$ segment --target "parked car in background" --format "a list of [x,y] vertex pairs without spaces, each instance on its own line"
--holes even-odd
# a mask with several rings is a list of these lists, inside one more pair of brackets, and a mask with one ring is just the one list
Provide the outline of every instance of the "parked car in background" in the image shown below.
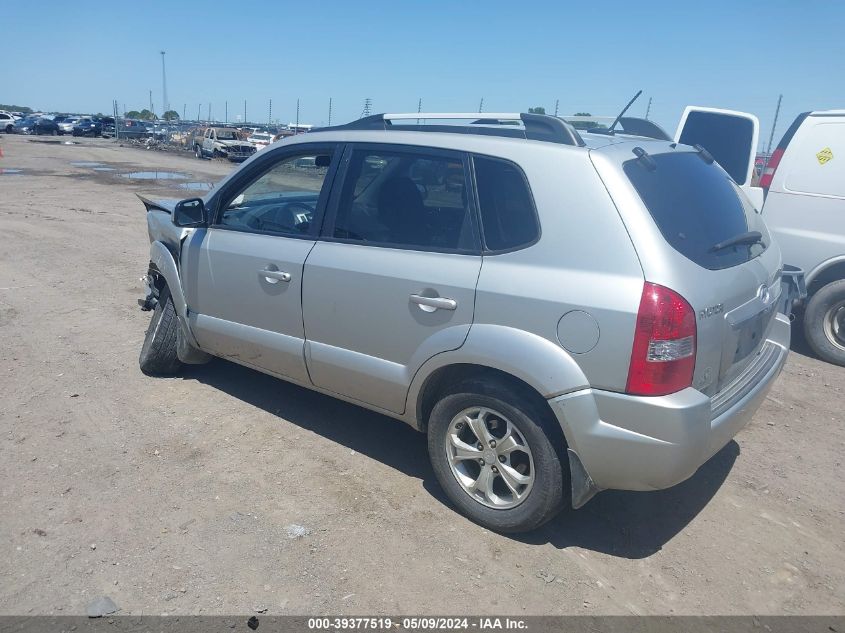
[[222,157],[234,162],[242,162],[256,152],[256,146],[241,139],[238,130],[231,128],[214,126],[206,129],[201,144],[195,145],[195,155],[199,158],[211,157],[213,158]]
[[80,121],[82,117],[67,117],[62,120],[58,124],[60,134],[72,134],[74,126],[76,126]]
[[58,125],[51,119],[44,117],[28,117],[17,121],[14,129],[15,133],[24,134],[40,135],[44,134],[53,135],[59,135],[59,130]]
[[72,136],[87,136],[96,137],[102,135],[102,122],[87,117],[86,118],[82,118],[72,127]]
[[0,131],[10,134],[14,132],[15,123],[17,119],[15,117],[12,113],[5,111],[0,111]]
[[[490,125],[477,124],[477,113],[377,115],[276,143],[227,177],[204,197],[168,203],[145,200],[151,249],[142,308],[154,311],[139,357],[141,371],[155,376],[177,373],[183,363],[203,363],[215,355],[397,418],[426,433],[430,459],[439,482],[451,502],[472,520],[503,533],[535,529],[567,505],[579,508],[602,489],[651,490],[669,487],[688,478],[748,423],[783,367],[791,344],[788,311],[794,288],[782,279],[782,257],[762,218],[728,174],[705,150],[661,139],[579,133],[558,118],[533,114],[484,114]],[[414,125],[415,119],[468,121],[462,125]]]
[[262,149],[270,145],[273,141],[273,135],[266,132],[255,132],[247,138],[247,141],[255,145],[258,150]]

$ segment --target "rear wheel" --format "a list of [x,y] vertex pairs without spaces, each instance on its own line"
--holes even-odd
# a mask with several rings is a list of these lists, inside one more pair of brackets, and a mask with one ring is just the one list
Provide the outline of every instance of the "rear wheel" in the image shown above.
[[431,462],[439,482],[450,499],[460,511],[472,520],[495,531],[509,533],[533,530],[554,517],[563,506],[565,485],[568,475],[550,438],[556,435],[549,426],[548,414],[542,411],[538,404],[504,382],[473,382],[461,384],[454,392],[441,398],[433,408],[428,425],[428,446]]
[[179,325],[172,299],[166,285],[162,290],[152,316],[139,356],[139,363],[141,371],[147,375],[158,376],[174,375],[182,366],[177,354],[177,333]]
[[809,344],[819,357],[828,362],[845,366],[845,280],[839,280],[826,285],[813,295],[808,304],[804,316],[804,326],[805,336]]

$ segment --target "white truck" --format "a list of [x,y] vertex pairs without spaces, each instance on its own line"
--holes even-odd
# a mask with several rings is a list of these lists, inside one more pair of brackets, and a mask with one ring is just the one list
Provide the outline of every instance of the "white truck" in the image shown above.
[[205,131],[201,140],[196,140],[194,150],[197,158],[213,158],[222,157],[234,162],[243,162],[258,150],[254,144],[240,139],[237,129],[222,127],[209,127]]

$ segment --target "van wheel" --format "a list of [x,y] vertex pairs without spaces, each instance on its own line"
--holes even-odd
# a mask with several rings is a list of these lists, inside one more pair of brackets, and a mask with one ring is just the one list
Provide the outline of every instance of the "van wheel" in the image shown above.
[[459,385],[454,392],[441,398],[433,408],[428,425],[428,447],[430,459],[438,481],[450,499],[461,512],[477,523],[494,531],[506,533],[523,532],[535,529],[555,516],[563,506],[565,479],[568,483],[568,470],[564,469],[550,438],[556,435],[545,430],[550,422],[536,403],[502,381],[490,382],[473,381]]
[[819,357],[828,362],[839,365],[845,366],[845,279],[827,284],[813,295],[808,304],[804,316],[804,324],[805,336],[809,344]]
[[139,363],[141,371],[145,374],[153,376],[163,376],[176,374],[181,366],[177,353],[177,332],[179,325],[172,299],[166,285],[162,290],[155,308],[140,352]]

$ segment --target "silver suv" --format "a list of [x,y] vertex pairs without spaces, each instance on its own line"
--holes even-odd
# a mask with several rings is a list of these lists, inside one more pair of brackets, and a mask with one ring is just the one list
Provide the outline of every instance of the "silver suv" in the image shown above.
[[583,134],[557,118],[527,114],[423,114],[377,116],[287,139],[252,157],[204,197],[171,202],[145,200],[151,247],[143,308],[154,312],[139,358],[143,373],[162,376],[217,356],[394,417],[427,434],[431,462],[439,482],[456,507],[473,520],[499,532],[536,529],[566,505],[578,508],[602,489],[655,490],[682,482],[722,447],[749,421],[783,366],[789,347],[791,286],[782,282],[781,256],[759,213],[705,149],[623,134]]

